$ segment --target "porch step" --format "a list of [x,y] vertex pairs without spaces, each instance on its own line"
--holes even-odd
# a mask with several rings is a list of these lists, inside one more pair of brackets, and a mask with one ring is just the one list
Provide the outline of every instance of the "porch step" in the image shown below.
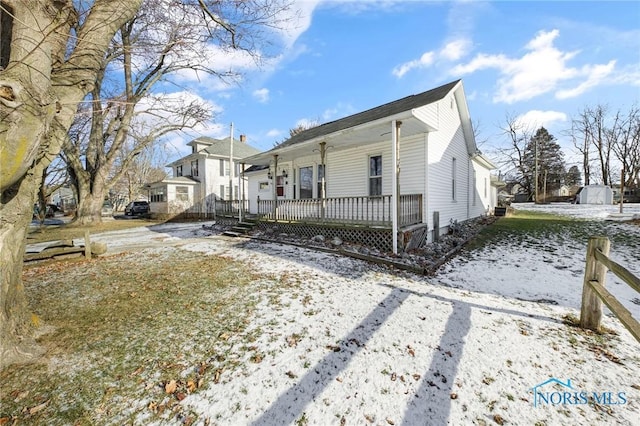
[[256,224],[256,222],[248,221],[242,221],[244,222],[239,222],[235,225],[238,227],[240,227],[252,229]]
[[232,231],[224,231],[222,234],[222,235],[232,237],[238,237],[243,235],[246,233],[240,233]]
[[248,222],[239,222],[234,226],[232,227],[230,232],[240,235],[240,234],[245,235],[250,231],[256,226],[256,223]]

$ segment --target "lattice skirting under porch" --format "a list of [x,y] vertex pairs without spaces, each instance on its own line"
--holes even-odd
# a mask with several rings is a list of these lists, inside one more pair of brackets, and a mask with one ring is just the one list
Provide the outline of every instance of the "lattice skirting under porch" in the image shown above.
[[359,228],[359,227],[318,225],[294,223],[288,223],[260,222],[258,226],[261,230],[272,229],[280,233],[294,234],[311,238],[317,235],[322,235],[327,239],[337,237],[344,241],[355,243],[377,248],[382,251],[392,251],[392,235],[390,229],[374,228]]

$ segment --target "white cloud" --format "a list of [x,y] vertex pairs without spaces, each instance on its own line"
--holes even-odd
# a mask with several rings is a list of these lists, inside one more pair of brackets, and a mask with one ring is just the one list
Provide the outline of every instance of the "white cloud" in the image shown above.
[[438,60],[453,61],[458,60],[468,54],[472,44],[470,40],[466,38],[458,38],[443,45],[439,51],[428,51],[422,54],[420,58],[409,61],[396,66],[392,71],[392,74],[399,78],[401,78],[410,71],[416,69],[427,68],[435,64]]
[[284,25],[280,33],[285,45],[286,49],[291,48],[302,34],[307,31],[311,25],[313,12],[317,7],[321,0],[297,0],[284,12],[280,16]]
[[253,95],[260,103],[264,103],[268,102],[269,98],[269,89],[265,88],[261,88],[253,91]]
[[521,115],[516,118],[516,123],[524,128],[531,129],[536,129],[542,126],[549,128],[556,122],[565,122],[569,119],[565,113],[556,111],[551,111],[531,110]]
[[461,39],[453,40],[445,45],[440,51],[440,56],[445,59],[451,61],[455,61],[460,59],[465,56],[469,53],[471,46],[471,42],[467,39],[463,38]]
[[418,59],[403,63],[395,67],[392,71],[393,75],[399,78],[403,77],[405,74],[413,69],[420,68],[425,68],[433,64],[435,55],[433,51],[426,52]]
[[270,129],[266,134],[267,137],[272,138],[281,138],[284,133],[284,132],[278,129]]
[[[352,105],[348,104],[349,103],[338,102],[335,107],[328,108],[321,114],[322,123],[324,123],[340,118],[347,116],[356,112]],[[320,121],[318,120],[314,120],[315,122]]]
[[556,98],[561,99],[565,99],[575,97],[580,95],[589,89],[602,83],[606,78],[610,76],[614,69],[616,62],[617,61],[613,60],[608,63],[609,64],[603,65],[587,66],[583,68],[582,73],[587,75],[587,80],[581,83],[573,89],[560,90],[556,92]]
[[[554,46],[554,41],[559,35],[558,29],[547,32],[541,31],[524,47],[529,51],[520,58],[510,58],[503,54],[495,55],[480,53],[467,63],[458,65],[451,70],[451,74],[459,76],[490,68],[497,69],[501,75],[497,82],[497,92],[494,96],[494,102],[512,103],[530,99],[548,92],[555,92],[556,97],[561,99],[578,95],[586,90],[599,84],[612,72],[616,61],[612,61],[605,65],[586,65],[579,69],[568,66],[568,62],[578,55],[579,51],[563,52]],[[560,90],[561,83],[587,78],[574,89],[568,90]]]

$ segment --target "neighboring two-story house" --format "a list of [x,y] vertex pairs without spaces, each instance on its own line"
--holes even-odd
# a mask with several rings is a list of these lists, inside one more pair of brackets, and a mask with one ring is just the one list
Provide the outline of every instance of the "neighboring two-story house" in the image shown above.
[[[239,159],[258,154],[260,151],[247,144],[245,135],[241,135],[239,140],[234,139],[231,146],[230,138],[222,139],[215,139],[208,137],[199,137],[186,144],[191,147],[192,153],[167,165],[172,168],[173,176],[148,185],[151,213],[157,215],[175,215],[179,214],[208,217],[213,215],[216,210],[220,211],[220,207],[225,204],[219,201],[237,200],[242,199],[247,190],[246,182],[238,178],[243,170]],[[231,166],[230,157],[232,149],[233,168]]]

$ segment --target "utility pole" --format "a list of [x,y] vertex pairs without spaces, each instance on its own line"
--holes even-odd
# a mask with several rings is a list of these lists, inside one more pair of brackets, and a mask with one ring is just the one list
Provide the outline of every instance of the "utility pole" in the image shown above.
[[233,121],[230,125],[230,143],[229,166],[229,201],[233,200],[233,144],[233,140],[234,128]]
[[535,203],[537,204],[539,203],[538,190],[538,138],[535,138]]

